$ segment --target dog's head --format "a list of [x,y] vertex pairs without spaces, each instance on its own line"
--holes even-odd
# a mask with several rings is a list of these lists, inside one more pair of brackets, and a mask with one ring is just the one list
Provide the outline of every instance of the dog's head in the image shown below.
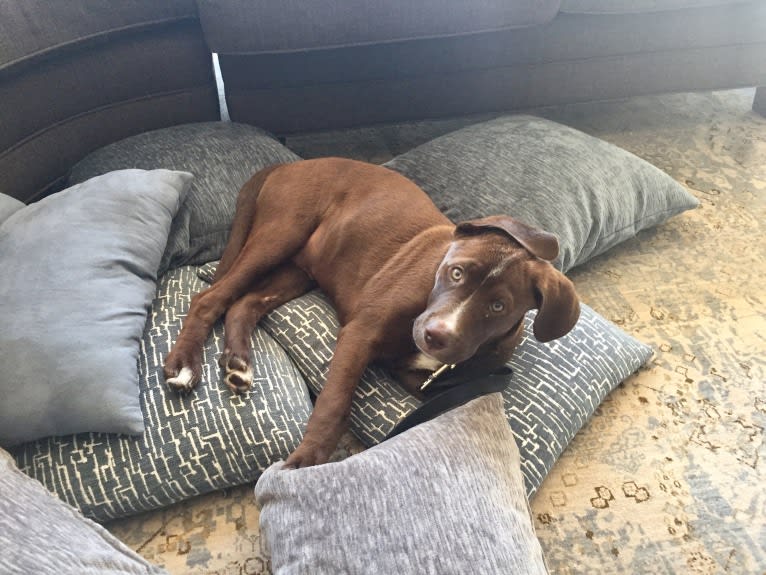
[[572,329],[579,316],[579,302],[573,284],[549,262],[558,256],[558,242],[555,236],[529,226],[507,216],[492,216],[457,224],[451,244],[437,271],[434,287],[430,294],[426,310],[414,320],[413,339],[422,353],[445,364],[456,364],[471,358],[482,345],[496,341],[518,330],[526,311],[538,309],[532,332],[538,341],[547,342],[562,336]]

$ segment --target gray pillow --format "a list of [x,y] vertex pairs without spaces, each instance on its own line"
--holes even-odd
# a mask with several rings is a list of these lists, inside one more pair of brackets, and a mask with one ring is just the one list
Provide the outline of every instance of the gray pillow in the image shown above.
[[[535,492],[561,453],[611,390],[646,362],[653,351],[582,303],[580,319],[569,334],[553,342],[540,343],[531,335],[534,311],[527,314],[525,321],[525,335],[508,364],[514,371],[510,384],[503,394],[508,421],[519,439],[523,471],[530,496]],[[316,394],[321,391],[335,344],[338,327],[337,317],[328,299],[320,291],[314,291],[279,307],[263,319],[261,324],[288,352]],[[398,422],[418,406],[419,402],[401,388],[385,370],[373,365],[366,370],[355,393],[350,420],[351,431],[367,446],[381,442]]]
[[467,574],[548,573],[534,530],[519,467],[519,453],[504,416],[501,395],[490,394],[457,408],[366,451],[336,463],[288,471],[277,464],[266,471],[256,485],[255,492],[260,511],[261,530],[271,554],[273,573],[352,574],[382,573],[399,574]]
[[449,218],[456,222],[497,213],[504,213],[558,235],[561,249],[555,265],[565,271],[586,261],[634,235],[641,230],[661,223],[673,215],[697,206],[699,202],[679,184],[662,171],[627,151],[571,128],[543,119],[524,115],[504,117],[465,128],[435,139],[397,157],[386,164],[418,183]]
[[12,451],[21,469],[89,517],[101,521],[163,507],[196,495],[253,481],[273,462],[286,458],[297,446],[311,410],[311,402],[303,379],[281,347],[261,329],[254,330],[251,343],[254,355],[255,383],[252,390],[242,395],[235,395],[224,385],[216,362],[223,348],[223,325],[219,322],[205,343],[203,359],[203,381],[192,395],[181,396],[167,389],[162,373],[162,361],[177,337],[193,296],[206,286],[197,278],[196,267],[176,268],[160,279],[140,344],[138,372],[140,406],[147,428],[141,436],[88,433],[48,438],[19,446]]
[[172,220],[191,182],[192,174],[162,170],[124,170],[95,178],[25,207],[0,224],[0,267],[5,271],[0,282],[0,374],[0,445],[8,446],[41,437],[90,431],[136,434],[143,432],[143,420],[138,398],[137,362],[139,343],[155,288],[157,270]]
[[101,526],[85,518],[74,509],[51,495],[37,482],[27,477],[18,470],[9,454],[0,448],[0,539],[0,548],[2,552],[2,572],[15,574],[48,573],[79,575],[135,575],[167,574],[165,570],[149,563],[122,543]]
[[196,175],[185,201],[174,220],[160,267],[160,275],[169,269],[184,264],[202,264],[220,257],[225,246],[234,214],[237,194],[244,183],[257,171],[271,164],[291,162],[300,158],[267,133],[253,126],[224,122],[210,122],[175,126],[170,128],[143,133],[109,145],[90,154],[73,168],[69,179],[70,183],[82,182],[96,175],[123,168],[163,168],[188,171]]
[[0,224],[17,211],[25,207],[24,203],[8,195],[0,193]]

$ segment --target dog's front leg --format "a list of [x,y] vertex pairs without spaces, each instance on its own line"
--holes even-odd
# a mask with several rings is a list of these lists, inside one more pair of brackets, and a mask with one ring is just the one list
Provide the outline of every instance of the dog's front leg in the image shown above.
[[346,430],[354,392],[361,376],[372,357],[374,346],[374,338],[370,338],[369,325],[358,325],[363,322],[352,322],[343,327],[339,333],[335,351],[330,364],[325,384],[316,401],[314,409],[309,419],[302,442],[288,458],[285,464],[289,467],[306,467],[327,462],[334,451],[342,434]]

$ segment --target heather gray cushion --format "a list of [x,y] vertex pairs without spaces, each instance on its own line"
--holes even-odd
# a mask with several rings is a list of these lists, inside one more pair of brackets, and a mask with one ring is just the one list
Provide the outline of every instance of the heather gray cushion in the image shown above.
[[91,154],[74,167],[70,176],[70,182],[79,182],[99,174],[127,167],[152,168],[164,168],[189,171],[196,176],[184,203],[174,220],[166,250],[161,262],[160,273],[183,264],[201,264],[220,257],[225,246],[234,214],[237,194],[242,186],[255,172],[268,165],[293,161],[299,158],[264,131],[249,125],[219,122],[182,125],[140,134],[105,147]]
[[534,574],[547,573],[541,549],[535,535],[519,468],[519,453],[503,413],[501,395],[491,394],[459,407],[371,449],[340,462],[296,470],[283,470],[280,463],[269,469],[256,484],[256,499],[261,508],[260,525],[270,551],[273,573],[352,574],[382,573],[393,574]]
[[24,203],[10,196],[0,193],[0,224],[17,211],[25,207]]
[[283,350],[261,328],[254,331],[251,343],[254,355],[255,383],[251,392],[236,396],[224,385],[216,362],[223,348],[223,326],[219,323],[205,343],[203,381],[192,395],[181,396],[167,389],[162,373],[162,361],[177,337],[193,295],[206,287],[197,277],[196,268],[185,266],[168,273],[160,280],[140,345],[139,364],[140,404],[146,426],[144,434],[136,437],[91,433],[49,438],[20,446],[13,451],[21,469],[89,517],[101,521],[162,507],[195,495],[252,481],[273,462],[286,458],[297,446],[311,409],[308,392],[302,378]]
[[8,453],[0,449],[0,541],[2,552],[2,572],[10,574],[52,573],[78,575],[94,575],[163,574],[167,571],[150,564],[122,543],[101,526],[81,516],[76,510],[52,496],[40,484],[21,473],[16,467]]
[[193,177],[188,172],[124,170],[95,178],[21,209],[0,224],[0,268],[6,271],[0,284],[0,397],[0,444],[7,446],[49,435],[93,431],[136,434],[143,432],[143,420],[138,399],[137,361],[139,344],[157,278],[157,271],[172,220]]
[[[535,312],[528,313],[525,319],[525,335],[508,364],[514,371],[510,386],[503,394],[508,422],[520,440],[522,468],[530,496],[535,492],[561,453],[611,390],[646,362],[652,352],[650,348],[630,336],[582,303],[580,317],[574,329],[564,337],[549,343],[540,343],[530,334]],[[261,326],[287,350],[315,394],[321,391],[333,352],[339,323],[329,300],[319,291],[313,291],[279,307],[262,320]],[[418,407],[419,401],[402,389],[388,373],[378,366],[372,365],[364,373],[355,394],[350,417],[350,426],[355,435],[368,446],[381,442],[399,421]],[[209,280],[214,272],[215,263],[201,267],[200,274]]]
[[497,213],[504,213],[556,234],[562,247],[556,265],[564,271],[584,262],[634,235],[640,230],[661,223],[671,216],[698,205],[698,201],[680,185],[662,171],[627,151],[568,127],[542,119],[524,115],[504,117],[465,128],[435,139],[399,156],[386,164],[414,180],[432,197],[439,208],[455,222]]

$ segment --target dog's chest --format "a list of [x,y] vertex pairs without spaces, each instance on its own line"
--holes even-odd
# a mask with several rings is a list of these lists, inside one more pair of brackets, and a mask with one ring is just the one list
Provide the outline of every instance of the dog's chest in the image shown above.
[[419,352],[411,359],[408,368],[414,371],[422,370],[425,371],[434,371],[443,366],[443,364],[437,360],[428,356],[421,352]]

